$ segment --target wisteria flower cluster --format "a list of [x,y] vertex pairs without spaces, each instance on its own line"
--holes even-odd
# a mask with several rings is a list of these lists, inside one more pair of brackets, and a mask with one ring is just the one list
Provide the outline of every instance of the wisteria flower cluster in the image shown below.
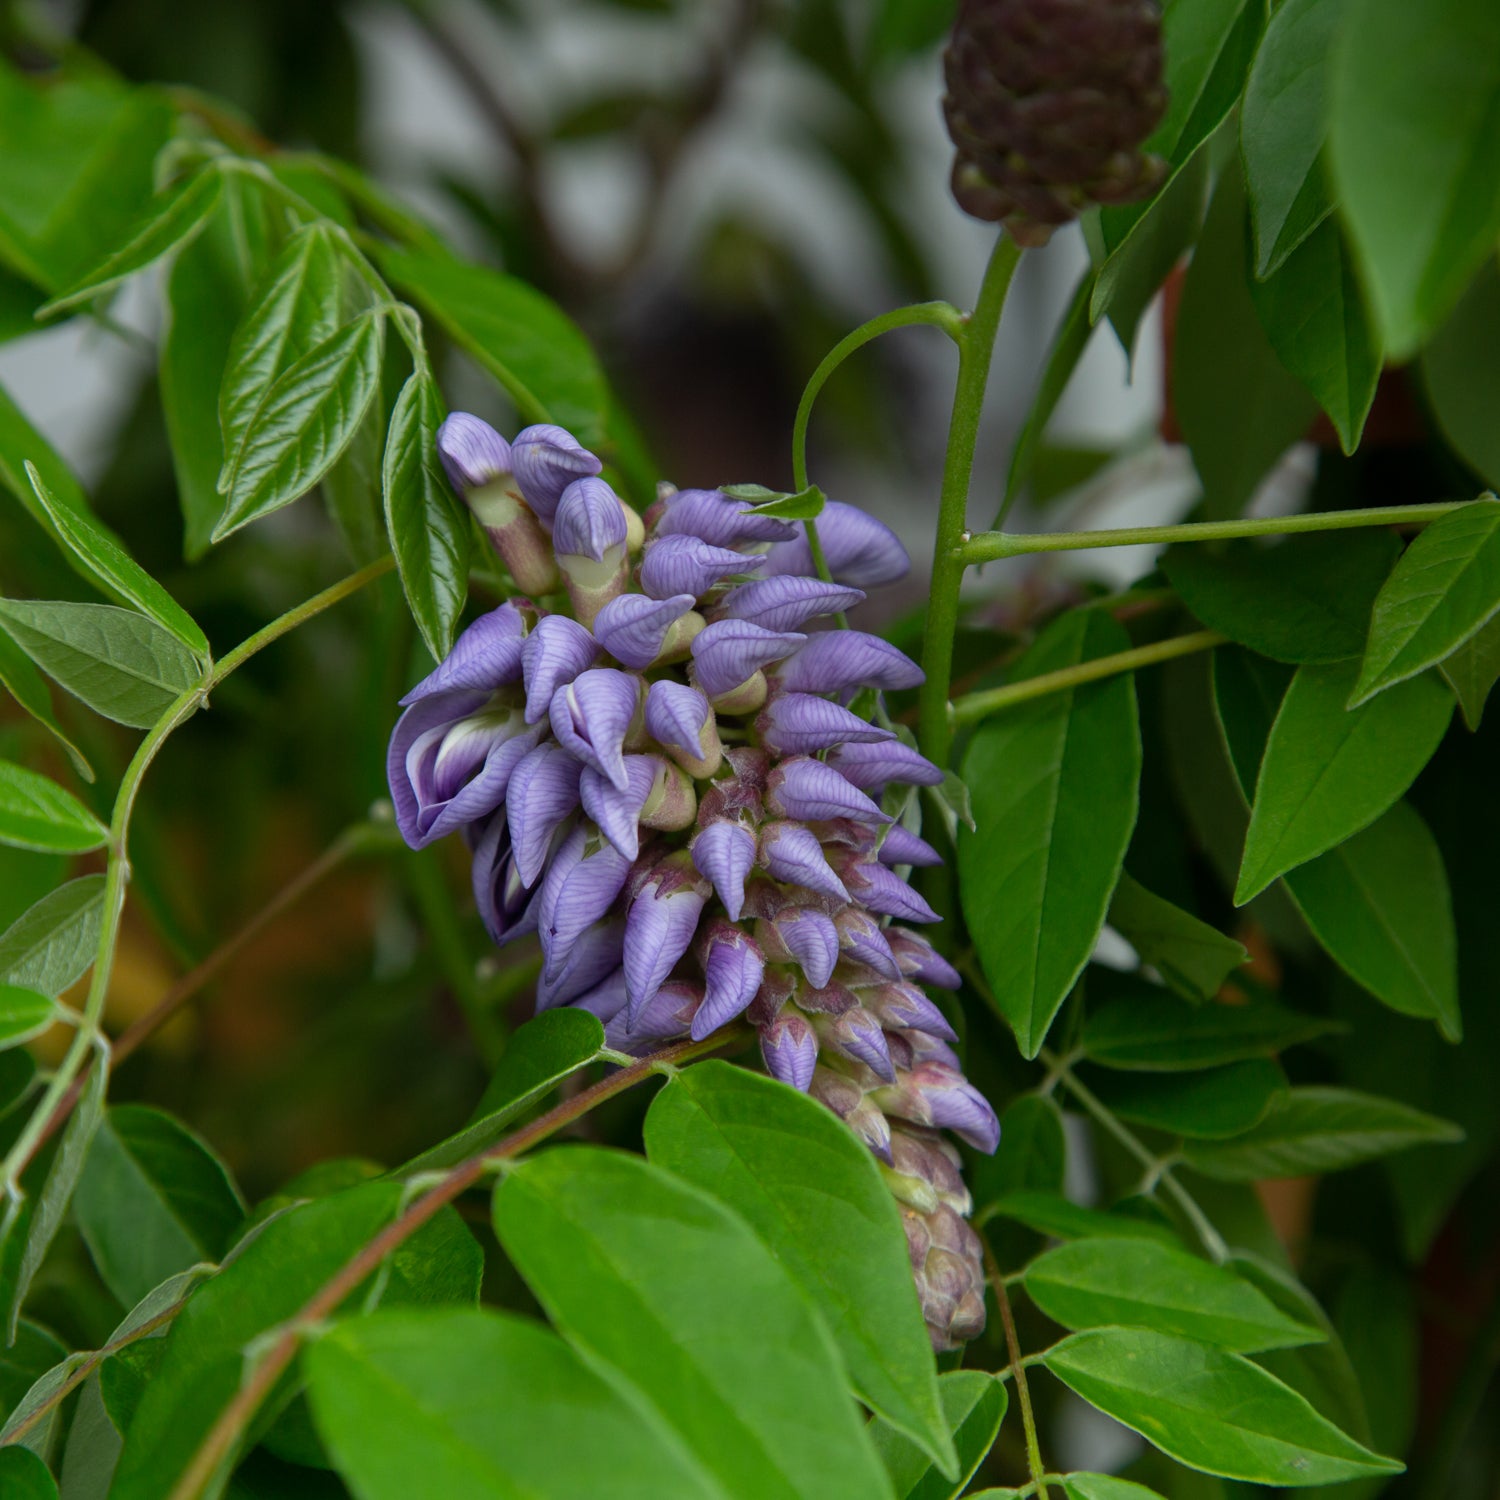
[[472,623],[441,665],[408,694],[388,752],[389,779],[401,832],[414,848],[460,830],[471,847],[475,902],[497,945],[535,934],[543,953],[537,1008],[578,1005],[599,1016],[613,1049],[639,1054],[675,1037],[703,1038],[743,1015],[757,1030],[767,1070],[833,1108],[871,1147],[901,1205],[916,1281],[934,1345],[947,1349],[984,1327],[983,1272],[958,1156],[942,1129],[990,1153],[1000,1134],[994,1110],[963,1075],[949,1024],[922,986],[957,987],[958,975],[913,926],[938,920],[900,871],[941,857],[880,805],[884,788],[938,784],[943,774],[893,733],[851,710],[855,694],[915,687],[921,670],[888,641],[854,629],[809,630],[907,571],[909,559],[892,531],[855,508],[829,501],[817,524],[831,582],[817,576],[805,529],[716,490],[667,490],[642,519],[600,478],[601,462],[556,425],[529,426],[510,442],[475,416],[453,413],[437,434],[441,460],[523,593]]

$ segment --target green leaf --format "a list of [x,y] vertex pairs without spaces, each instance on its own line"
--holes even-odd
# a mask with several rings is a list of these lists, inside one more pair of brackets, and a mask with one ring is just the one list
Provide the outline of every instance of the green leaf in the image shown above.
[[1286,1080],[1279,1067],[1267,1058],[1250,1058],[1203,1071],[1173,1073],[1165,1077],[1113,1071],[1089,1079],[1089,1085],[1112,1112],[1131,1123],[1196,1139],[1220,1139],[1236,1136],[1260,1122],[1286,1087]]
[[1350,0],[1333,57],[1330,85],[1330,158],[1337,194],[1392,356],[1404,360],[1443,319],[1500,235],[1500,181],[1492,169],[1500,150],[1500,11],[1488,0],[1433,0],[1417,8],[1396,0]]
[[220,1261],[245,1214],[245,1206],[225,1165],[205,1142],[170,1115],[142,1105],[112,1106],[93,1141],[74,1199],[75,1218],[103,1280],[123,1305],[132,1306],[166,1278],[201,1261]]
[[724,495],[751,502],[755,513],[790,520],[814,519],[823,512],[826,497],[818,486],[812,485],[796,493],[778,491],[753,483],[723,485],[718,488]]
[[877,1418],[870,1426],[870,1435],[890,1479],[897,1500],[950,1500],[959,1495],[993,1446],[1008,1405],[1006,1388],[993,1376],[977,1370],[954,1370],[943,1375],[938,1382],[946,1430],[952,1431],[951,1443],[957,1454],[958,1474],[946,1477],[932,1462],[930,1456],[906,1435]]
[[728,1492],[696,1466],[669,1431],[610,1385],[551,1332],[512,1315],[473,1310],[446,1310],[421,1314],[386,1312],[344,1321],[320,1337],[304,1355],[314,1416],[340,1474],[363,1500],[407,1500],[416,1495],[442,1496],[444,1500],[497,1500],[502,1497],[554,1500],[606,1495],[624,1500],[726,1500]]
[[1435,664],[1476,633],[1500,610],[1500,502],[1488,497],[1444,515],[1420,532],[1403,554],[1375,600],[1366,650],[1350,705],[1351,709]]
[[180,694],[204,678],[203,663],[174,635],[145,615],[114,606],[85,603],[10,600],[0,598],[0,625],[48,676],[101,715],[134,728],[152,727]]
[[58,1489],[45,1463],[27,1448],[11,1445],[0,1450],[0,1491],[10,1500],[57,1500]]
[[1258,1289],[1229,1269],[1155,1240],[1110,1238],[1076,1240],[1043,1253],[1025,1269],[1025,1289],[1039,1309],[1056,1322],[1071,1330],[1111,1326],[1147,1328],[1239,1354],[1316,1342],[1326,1337],[1320,1328],[1284,1314]]
[[1366,308],[1346,239],[1336,219],[1328,218],[1311,231],[1265,280],[1250,282],[1251,299],[1265,335],[1282,364],[1315,396],[1338,433],[1344,453],[1351,454],[1358,445],[1383,366],[1383,347]]
[[200,231],[219,200],[223,178],[211,165],[148,204],[124,244],[38,311],[39,318],[71,308],[110,289],[140,271]]
[[1421,371],[1430,409],[1449,446],[1493,488],[1500,488],[1500,435],[1493,417],[1500,404],[1500,369],[1492,355],[1500,336],[1500,266],[1489,260],[1471,283],[1454,311],[1421,353]]
[[92,1500],[105,1497],[122,1444],[121,1436],[112,1423],[102,1392],[102,1375],[96,1370],[86,1379],[75,1403],[60,1466],[61,1484],[67,1487],[69,1500]]
[[417,1173],[444,1170],[499,1142],[513,1121],[548,1094],[558,1083],[597,1057],[605,1044],[602,1024],[589,1012],[569,1007],[556,1007],[542,1012],[513,1033],[468,1127],[418,1156],[401,1168],[399,1175],[405,1179]]
[[1409,678],[1355,709],[1345,708],[1360,669],[1355,662],[1299,668],[1278,712],[1261,763],[1234,901],[1243,904],[1279,876],[1366,828],[1405,792],[1440,743],[1453,710],[1452,697],[1431,677]]
[[1494,618],[1439,664],[1439,670],[1457,698],[1466,726],[1474,733],[1479,728],[1488,696],[1500,674],[1500,618]]
[[939,1405],[936,1373],[896,1204],[869,1150],[826,1108],[792,1088],[723,1062],[709,1061],[680,1073],[655,1097],[643,1132],[649,1160],[717,1198],[744,1218],[802,1287],[829,1325],[859,1399],[951,1476],[957,1461]]
[[108,839],[108,830],[68,792],[41,775],[6,761],[0,761],[0,843],[27,849],[68,854],[83,853],[101,847]]
[[1009,1194],[996,1202],[984,1217],[998,1217],[1012,1220],[1048,1237],[1067,1240],[1103,1236],[1177,1243],[1177,1236],[1166,1225],[1127,1213],[1102,1211],[1076,1204],[1056,1193],[1024,1190]]
[[214,542],[298,499],[322,479],[353,438],[379,388],[385,312],[378,307],[364,313],[329,336],[283,372],[267,392],[246,429],[229,474],[224,513],[213,532]]
[[1107,1067],[1132,1071],[1185,1071],[1272,1055],[1338,1028],[1336,1024],[1315,1016],[1304,1015],[1267,1001],[1233,1005],[1187,1006],[1175,998],[1141,993],[1109,1002],[1086,1020],[1080,1043],[1088,1059]]
[[1183,1159],[1196,1170],[1222,1181],[1244,1181],[1322,1173],[1348,1168],[1417,1145],[1461,1140],[1463,1132],[1450,1122],[1388,1099],[1335,1087],[1306,1086],[1290,1089],[1257,1127],[1231,1142],[1188,1142],[1183,1148]]
[[46,1031],[60,1016],[52,998],[33,990],[9,983],[0,983],[0,1049],[16,1047]]
[[1293,535],[1269,546],[1246,540],[1218,551],[1192,544],[1175,547],[1164,553],[1160,565],[1184,603],[1203,624],[1273,660],[1295,664],[1324,664],[1358,656],[1364,649],[1373,602],[1401,552],[1393,533],[1379,528]]
[[1072,1335],[1045,1353],[1044,1364],[1071,1390],[1188,1467],[1246,1482],[1282,1485],[1331,1483],[1367,1475],[1399,1472],[1402,1466],[1365,1448],[1320,1416],[1304,1398],[1244,1357],[1145,1330],[1104,1329]]
[[69,882],[43,897],[0,935],[0,981],[33,989],[50,996],[59,996],[83,975],[94,961],[102,917],[105,882],[104,875],[88,875]]
[[1189,1000],[1202,1000],[1215,995],[1231,972],[1249,959],[1245,946],[1143,887],[1122,871],[1109,907],[1107,922],[1131,943],[1142,962],[1157,970],[1172,989]]
[[433,659],[441,661],[451,647],[466,597],[472,530],[468,512],[452,491],[437,455],[435,433],[443,418],[442,399],[431,377],[418,372],[409,377],[396,402],[385,450],[383,484],[386,523],[406,599]]
[[1238,516],[1276,460],[1307,430],[1316,409],[1307,389],[1285,368],[1264,333],[1249,292],[1248,233],[1243,184],[1237,170],[1226,170],[1215,192],[1202,235],[1186,275],[1175,333],[1172,386],[1174,408],[1203,487],[1205,512],[1210,519]]
[[972,1193],[981,1210],[995,1201],[1019,1192],[1039,1189],[1061,1194],[1066,1174],[1067,1146],[1061,1110],[1052,1096],[1029,1092],[1014,1099],[1001,1114],[1001,1135],[1006,1149],[978,1159],[972,1172]]
[[444,255],[386,248],[378,253],[378,264],[394,284],[406,291],[445,332],[501,383],[527,422],[553,422],[568,428],[586,448],[602,439],[610,403],[608,388],[594,352],[579,328],[552,302],[520,279]]
[[1161,1500],[1156,1492],[1134,1482],[1112,1476],[1081,1471],[1076,1471],[1064,1476],[1061,1487],[1068,1500]]
[[59,504],[48,489],[35,465],[28,460],[24,468],[39,504],[46,513],[61,544],[76,557],[82,568],[92,575],[110,596],[142,612],[178,639],[202,663],[210,657],[209,642],[201,629],[156,580],[144,571],[95,520],[87,508]]
[[25,653],[0,629],[0,683],[24,711],[48,730],[67,753],[80,777],[91,784],[95,779],[93,769],[83,755],[67,736],[55,716],[45,681]]
[[224,356],[222,382],[217,393],[218,423],[222,433],[225,467],[223,493],[253,421],[281,376],[335,334],[340,323],[340,260],[330,228],[322,223],[304,227],[288,240],[254,291],[250,307],[233,332]]
[[633,1156],[565,1145],[517,1163],[496,1188],[494,1219],[503,1248],[564,1337],[596,1367],[606,1367],[667,1425],[730,1493],[829,1500],[875,1500],[891,1493],[852,1399],[846,1394],[840,1360],[828,1331],[781,1264],[743,1222],[706,1195]]
[[35,1380],[66,1355],[67,1351],[50,1332],[29,1321],[23,1321],[18,1324],[13,1338],[0,1346],[0,1408],[9,1413],[20,1403]]
[[1449,884],[1440,850],[1419,813],[1400,800],[1370,826],[1327,853],[1286,875],[1286,885],[1312,932],[1329,956],[1364,989],[1399,1013],[1433,1019],[1451,1042],[1461,1038],[1455,932]]
[[[977,832],[958,834],[958,864],[965,916],[999,1009],[1014,1029],[1023,1056],[1035,1057],[1058,1009],[1087,961],[1100,931],[1136,817],[1141,750],[1133,680],[1121,675],[1033,700],[990,719],[976,733],[965,756],[963,776],[972,791]],[[1075,611],[1052,623],[1021,661],[1014,675],[1019,680],[1129,648],[1123,629],[1102,611]]]
[[1272,12],[1246,84],[1240,119],[1240,142],[1254,231],[1256,277],[1270,277],[1332,210],[1322,159],[1325,141],[1328,59],[1343,10],[1343,0],[1286,0]]

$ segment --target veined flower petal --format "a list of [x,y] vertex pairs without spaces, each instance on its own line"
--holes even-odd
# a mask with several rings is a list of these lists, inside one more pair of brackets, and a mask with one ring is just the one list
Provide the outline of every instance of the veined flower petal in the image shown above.
[[719,547],[730,547],[743,543],[785,541],[796,536],[796,530],[790,523],[774,518],[754,514],[749,502],[731,498],[716,490],[679,490],[667,498],[665,510],[655,523],[653,530],[656,536],[689,535]]
[[526,719],[529,724],[539,722],[548,716],[552,698],[559,687],[573,681],[578,675],[596,662],[600,654],[599,644],[586,628],[564,615],[554,614],[542,617],[523,644],[521,651],[522,674],[526,689]]
[[551,522],[557,510],[561,496],[569,484],[578,479],[599,474],[602,468],[601,460],[581,446],[567,430],[550,424],[538,424],[526,428],[517,434],[510,451],[510,464],[523,498],[543,521]]
[[500,686],[517,681],[521,677],[523,644],[526,636],[526,619],[512,603],[506,603],[480,617],[464,630],[447,656],[430,674],[408,692],[400,701],[403,706],[414,704],[441,692],[460,691],[479,691],[488,694]]
[[903,864],[921,867],[935,867],[943,863],[942,857],[935,848],[917,835],[897,824],[887,829],[876,856],[884,865],[898,865]]
[[621,791],[629,788],[622,747],[640,703],[640,681],[632,675],[609,668],[594,668],[580,674],[574,681],[557,689],[551,700],[549,714],[551,727],[559,742],[581,761],[604,774]]
[[773,1077],[804,1092],[808,1090],[817,1063],[818,1043],[811,1026],[801,1014],[788,1010],[761,1031],[762,1054],[768,1071]]
[[895,742],[891,731],[870,723],[844,707],[823,697],[797,692],[784,692],[773,698],[759,716],[756,725],[762,744],[777,754],[786,756],[810,754],[855,742]]
[[818,578],[784,574],[741,584],[725,594],[718,607],[720,617],[743,619],[772,631],[796,630],[812,619],[851,609],[867,598],[863,590],[827,583]]
[[[597,922],[589,928],[574,942],[562,967],[549,979],[545,974],[539,977],[536,990],[537,1010],[541,1010],[574,1003],[620,968],[623,951],[624,921],[619,918]],[[622,976],[620,998],[623,1007],[624,993]]]
[[628,1014],[632,1018],[653,997],[691,945],[707,895],[707,887],[694,880],[673,879],[674,872],[648,881],[636,894],[627,911],[623,962],[627,978]]
[[[833,579],[839,583],[871,588],[903,578],[910,569],[910,558],[900,540],[890,528],[858,508],[830,499],[816,521],[819,539]],[[815,575],[816,571],[803,523],[798,522],[796,538],[773,546],[767,554],[766,575],[781,574]]]
[[627,859],[634,860],[639,854],[639,820],[641,812],[655,784],[661,763],[657,757],[648,755],[626,755],[624,759],[627,785],[622,789],[601,772],[591,767],[583,768],[579,785],[583,807],[612,845]]
[[854,630],[822,632],[808,637],[805,645],[778,668],[776,675],[783,688],[792,692],[829,693],[867,687],[893,691],[916,687],[925,679],[921,668],[890,643],[877,636]]
[[609,548],[624,548],[627,537],[627,523],[622,503],[611,487],[601,479],[590,477],[572,481],[562,492],[553,521],[553,546],[560,559],[566,556],[585,558],[596,563],[602,563]]
[[794,884],[841,901],[850,899],[847,890],[825,858],[820,843],[810,830],[797,823],[778,821],[763,825],[760,836],[760,859],[763,866],[775,879]]
[[814,988],[821,989],[829,983],[839,956],[840,947],[838,933],[831,918],[813,907],[792,907],[784,909],[773,918],[771,925],[777,936],[802,969],[808,981]]
[[809,639],[801,634],[769,631],[744,621],[723,620],[708,626],[694,638],[691,649],[698,686],[711,697],[718,697],[741,685],[757,670],[788,655]]
[[662,650],[671,626],[694,608],[696,600],[692,592],[680,592],[667,597],[649,597],[645,594],[624,593],[611,600],[601,608],[594,620],[593,633],[601,647],[627,667],[638,670],[648,667]]
[[747,556],[735,551],[715,546],[696,537],[681,535],[656,537],[647,544],[639,568],[640,587],[656,600],[684,594],[697,598],[707,593],[726,577],[753,571],[760,566],[760,556]]
[[868,790],[882,787],[889,783],[928,786],[939,786],[944,778],[944,772],[909,746],[892,737],[880,743],[844,743],[833,749],[827,761],[854,785]]
[[439,457],[450,483],[461,497],[466,490],[480,487],[508,477],[512,470],[511,445],[491,425],[470,413],[454,412],[448,415],[437,430],[436,443]]
[[754,864],[757,850],[756,836],[742,825],[726,819],[709,822],[695,836],[689,849],[696,870],[711,882],[731,920],[737,922],[743,909],[746,880]]
[[870,798],[847,782],[835,769],[823,762],[804,757],[796,757],[782,762],[769,775],[766,801],[769,808],[785,817],[803,821],[824,821],[842,818],[878,825],[893,821]]
[[517,869],[526,886],[534,885],[541,875],[556,832],[578,806],[581,763],[554,742],[540,743],[517,764],[506,791],[506,808]]
[[758,993],[764,973],[764,959],[750,935],[728,924],[721,924],[710,938],[704,959],[705,993],[703,1004],[693,1018],[691,1034],[695,1040],[700,1040],[743,1013]]

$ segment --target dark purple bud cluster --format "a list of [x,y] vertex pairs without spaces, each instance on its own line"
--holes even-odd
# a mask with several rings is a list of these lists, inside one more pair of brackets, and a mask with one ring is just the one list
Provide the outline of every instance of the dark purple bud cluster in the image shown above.
[[511,444],[473,416],[453,414],[437,435],[442,461],[523,593],[474,622],[435,671],[409,693],[389,747],[388,772],[400,830],[414,848],[461,829],[471,847],[475,902],[497,944],[535,934],[543,954],[537,1006],[579,1005],[601,1018],[611,1048],[638,1054],[685,1035],[700,1039],[742,1016],[757,1029],[767,1070],[830,1106],[870,1145],[903,1209],[918,1287],[935,1346],[949,1348],[983,1328],[983,1274],[956,1153],[941,1131],[993,1152],[1000,1129],[992,1108],[964,1077],[949,1024],[924,987],[956,988],[959,977],[926,939],[906,925],[938,919],[900,872],[940,856],[881,806],[885,789],[938,784],[943,774],[899,738],[849,708],[856,693],[916,687],[921,670],[886,640],[859,631],[810,628],[906,572],[910,560],[891,531],[854,507],[828,502],[817,525],[834,582],[816,578],[805,530],[715,490],[669,491],[641,520],[599,479],[600,462],[557,427],[529,427]]

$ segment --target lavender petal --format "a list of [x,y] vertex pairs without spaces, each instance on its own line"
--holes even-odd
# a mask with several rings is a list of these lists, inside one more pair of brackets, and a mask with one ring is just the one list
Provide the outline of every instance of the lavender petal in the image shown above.
[[520,677],[526,620],[513,604],[507,603],[480,617],[463,631],[446,657],[432,672],[400,699],[401,706],[409,706],[439,693],[460,690],[489,692]]
[[818,578],[783,575],[756,580],[739,586],[726,593],[718,606],[722,617],[746,620],[769,630],[781,631],[796,630],[812,619],[848,610],[863,602],[867,595],[861,590],[827,583]]
[[436,444],[440,460],[451,484],[461,497],[466,490],[480,487],[508,477],[512,471],[511,445],[495,429],[478,417],[462,412],[453,412],[441,424],[436,434]]
[[726,577],[756,570],[761,558],[715,546],[696,537],[673,535],[656,538],[647,544],[639,568],[640,585],[647,594],[660,600],[685,593],[697,598],[708,593]]
[[775,518],[755,515],[748,501],[732,499],[716,490],[680,490],[670,497],[663,515],[657,520],[654,530],[657,536],[680,535],[694,536],[715,546],[726,547],[752,542],[783,542],[797,535],[793,525]]
[[638,678],[613,669],[597,668],[585,671],[571,683],[557,689],[550,702],[549,716],[551,727],[559,742],[586,765],[600,771],[623,792],[629,785],[623,757],[623,744],[639,706],[640,686]]
[[772,822],[762,826],[760,838],[760,859],[763,866],[777,880],[797,885],[841,901],[849,900],[848,892],[825,858],[820,843],[811,831],[795,822]]
[[552,424],[538,424],[518,432],[510,450],[510,464],[523,498],[543,521],[551,522],[557,510],[561,496],[569,484],[578,479],[599,474],[603,465],[597,457],[580,446],[570,433]]
[[853,630],[823,632],[808,637],[805,645],[778,668],[776,676],[785,690],[812,693],[840,692],[866,687],[892,691],[916,687],[925,679],[921,668],[891,644],[876,636]]
[[809,639],[801,634],[768,631],[744,621],[724,620],[709,625],[694,638],[691,648],[697,685],[712,698],[729,692],[743,683],[759,669],[788,655]]
[[601,648],[588,630],[567,616],[554,614],[541,618],[522,646],[521,663],[526,692],[525,718],[528,723],[536,723],[547,717],[552,699],[558,688],[572,681],[598,659]]
[[583,768],[579,786],[583,808],[614,847],[627,859],[634,860],[639,854],[639,816],[655,784],[660,763],[655,756],[629,755],[624,757],[627,785],[621,790],[603,773],[591,767]]
[[506,791],[506,808],[518,873],[529,887],[540,878],[556,831],[579,804],[580,763],[553,741],[538,744],[516,766]]
[[593,634],[603,649],[629,668],[641,670],[649,666],[661,651],[671,626],[695,607],[696,599],[692,592],[680,592],[668,597],[649,597],[645,594],[622,594],[605,604],[594,619]]
[[767,793],[767,807],[783,816],[804,821],[822,821],[844,818],[871,824],[885,824],[892,821],[869,797],[851,785],[830,765],[810,758],[798,757],[783,762],[770,774]]
[[877,744],[845,743],[832,751],[827,760],[853,784],[867,790],[877,788],[893,782],[907,785],[936,786],[943,782],[943,771],[910,747],[893,738]]
[[[762,744],[779,755],[810,754],[855,742],[877,742],[894,741],[894,733],[868,722],[844,707],[825,698],[803,693],[787,692],[774,697],[756,720]],[[865,784],[846,777],[855,785]]]
[[730,919],[737,922],[743,909],[746,881],[756,857],[756,839],[754,834],[739,824],[728,820],[718,820],[709,823],[698,832],[690,846],[692,860],[697,871],[711,882]]
[[794,1012],[785,1012],[760,1032],[762,1053],[768,1071],[773,1077],[804,1092],[808,1091],[817,1062],[818,1043],[811,1027],[805,1018]]

